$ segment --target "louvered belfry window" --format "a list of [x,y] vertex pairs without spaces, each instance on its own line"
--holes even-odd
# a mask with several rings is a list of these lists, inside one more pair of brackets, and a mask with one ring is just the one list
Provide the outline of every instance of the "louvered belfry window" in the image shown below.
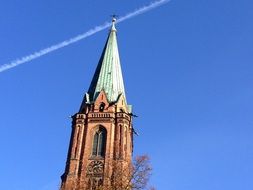
[[95,133],[93,139],[93,145],[92,152],[92,156],[95,156],[104,157],[105,153],[106,143],[106,131],[103,127],[99,127],[99,128]]

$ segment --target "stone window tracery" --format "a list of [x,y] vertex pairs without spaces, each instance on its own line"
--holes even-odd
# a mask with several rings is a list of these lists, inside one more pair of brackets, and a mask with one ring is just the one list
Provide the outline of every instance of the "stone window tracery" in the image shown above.
[[88,166],[87,171],[87,175],[89,176],[88,187],[89,190],[95,190],[100,186],[103,184],[103,177],[104,167],[104,163],[102,161],[94,160],[96,161],[92,161]]
[[99,128],[95,133],[93,138],[92,155],[92,156],[96,156],[103,157],[105,156],[106,140],[106,132],[105,128],[101,127],[99,127]]

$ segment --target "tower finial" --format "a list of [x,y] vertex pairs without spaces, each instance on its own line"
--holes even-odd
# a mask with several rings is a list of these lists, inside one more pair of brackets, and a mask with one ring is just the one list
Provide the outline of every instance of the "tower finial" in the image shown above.
[[117,15],[113,14],[112,17],[112,26],[111,31],[117,31],[115,27],[115,25],[117,18],[116,20]]
[[113,14],[112,17],[112,22],[116,22],[117,18],[116,20],[117,15]]

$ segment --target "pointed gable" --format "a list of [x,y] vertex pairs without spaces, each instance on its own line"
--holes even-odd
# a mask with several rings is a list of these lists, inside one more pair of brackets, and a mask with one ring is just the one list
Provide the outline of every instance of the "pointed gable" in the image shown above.
[[97,67],[88,91],[91,103],[95,101],[100,91],[104,90],[105,93],[109,102],[115,102],[118,98],[120,94],[123,94],[125,97],[125,93],[122,73],[121,68],[117,42],[117,36],[116,32],[115,23],[116,19],[114,18],[113,17],[112,26],[104,48]]

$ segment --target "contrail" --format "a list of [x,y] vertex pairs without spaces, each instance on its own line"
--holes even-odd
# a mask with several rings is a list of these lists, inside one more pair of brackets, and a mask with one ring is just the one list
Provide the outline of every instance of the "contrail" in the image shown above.
[[[64,47],[79,41],[88,37],[111,26],[111,22],[107,22],[103,24],[95,27],[91,29],[84,33],[78,35],[74,37],[44,49],[42,49],[29,55],[22,57],[12,61],[11,62],[6,64],[0,65],[0,72],[7,70],[27,62],[31,61],[49,53],[50,53]],[[169,2],[171,0],[160,0],[152,2],[150,4],[142,7],[119,18],[117,21],[119,23],[136,16],[144,13],[162,5]]]

